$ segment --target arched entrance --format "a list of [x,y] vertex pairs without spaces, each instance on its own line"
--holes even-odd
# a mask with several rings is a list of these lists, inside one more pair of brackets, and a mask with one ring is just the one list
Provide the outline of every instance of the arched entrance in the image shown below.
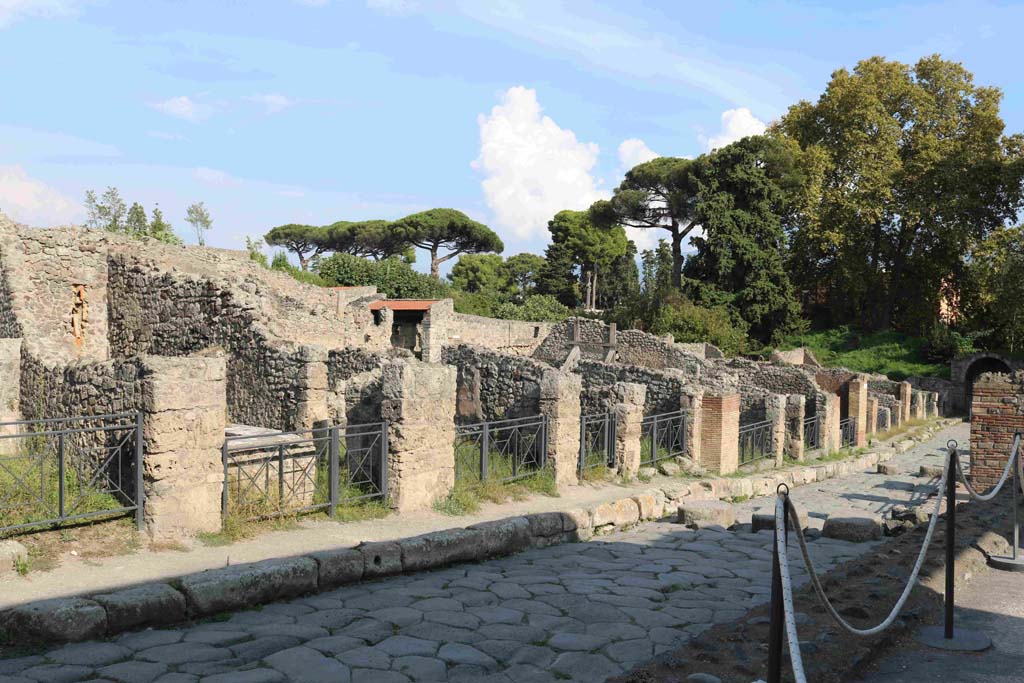
[[1007,363],[999,357],[993,356],[986,356],[975,359],[967,368],[964,375],[964,391],[965,405],[969,416],[970,414],[973,396],[973,385],[978,376],[985,373],[997,372],[1000,373],[1010,373],[1011,369]]

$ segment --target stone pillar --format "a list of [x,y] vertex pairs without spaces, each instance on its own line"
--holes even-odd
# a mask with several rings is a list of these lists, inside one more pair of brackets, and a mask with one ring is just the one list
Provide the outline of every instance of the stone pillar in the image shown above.
[[644,415],[644,407],[646,399],[646,387],[641,384],[620,382],[614,385],[613,392],[616,402],[612,409],[615,433],[615,464],[620,476],[630,479],[636,477],[640,466],[641,456],[641,428]]
[[896,425],[900,425],[911,419],[911,403],[912,387],[909,382],[899,382],[898,404],[899,408],[899,418]]
[[704,394],[702,402],[702,421],[700,437],[701,445],[701,459],[699,464],[710,472],[721,474],[728,474],[737,470],[739,458],[738,448],[739,428],[740,394],[718,395]]
[[701,442],[704,390],[699,388],[685,387],[680,397],[680,408],[686,411],[688,420],[686,449],[688,457],[696,464],[701,463]]
[[892,428],[892,414],[889,407],[879,407],[877,417],[877,427],[878,431],[883,432],[887,431]]
[[[20,410],[21,338],[14,339],[0,339],[0,422],[18,421],[21,417]],[[0,455],[12,455],[17,453],[20,439],[0,439]],[[0,428],[0,433],[7,434],[17,433],[17,425],[4,428]]]
[[298,392],[295,430],[308,430],[316,426],[330,420],[330,411],[328,403],[328,385],[327,354],[320,350],[305,346],[303,350],[306,361],[301,369],[297,384]]
[[927,413],[928,417],[939,417],[940,413],[939,406],[940,396],[938,392],[927,392]]
[[777,466],[782,466],[786,439],[786,431],[787,397],[781,394],[769,394],[765,399],[765,408],[766,420],[771,422],[771,451]]
[[453,366],[423,363],[415,360],[397,359],[383,365],[381,415],[389,424],[389,441],[387,481],[390,504],[400,512],[429,509],[435,500],[447,496],[454,485],[454,458],[456,386],[456,370]]
[[878,430],[878,414],[879,410],[878,399],[875,397],[869,397],[867,403],[867,425],[866,430],[868,434],[875,434]]
[[820,426],[820,437],[821,449],[825,454],[840,450],[842,446],[842,437],[840,425],[841,418],[840,411],[840,398],[837,394],[826,393],[823,413]]
[[788,437],[786,449],[790,456],[798,461],[803,461],[805,457],[805,445],[804,422],[806,415],[806,397],[800,393],[787,396],[786,407],[787,437]]
[[855,419],[855,426],[853,447],[865,447],[867,443],[868,411],[868,376],[860,374],[851,379],[848,385],[848,415]]
[[421,356],[423,361],[433,363],[440,363],[442,347],[448,342],[449,330],[449,321],[454,314],[453,303],[452,299],[444,299],[432,305],[425,314],[422,323],[422,339]]
[[540,391],[540,413],[548,417],[548,465],[553,468],[557,488],[578,483],[578,463],[580,447],[581,402],[582,376],[571,373],[564,373],[557,369],[545,370],[541,378]]
[[973,487],[983,490],[996,484],[1001,476],[1011,450],[1015,432],[1024,432],[1024,370],[1011,374],[986,373],[979,376],[973,386],[970,414],[970,475]]
[[176,540],[204,532],[215,532],[221,529],[221,501],[224,483],[221,450],[224,440],[227,409],[226,390],[226,369],[224,357],[169,357],[143,356],[140,369],[143,419],[143,465],[146,525],[150,536],[156,540]]

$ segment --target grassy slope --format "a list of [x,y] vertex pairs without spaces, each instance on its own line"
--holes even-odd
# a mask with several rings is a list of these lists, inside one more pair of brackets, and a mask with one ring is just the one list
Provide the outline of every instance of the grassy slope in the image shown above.
[[788,340],[785,348],[808,347],[824,366],[843,366],[857,371],[884,374],[895,380],[901,380],[911,375],[949,377],[949,364],[933,363],[925,358],[922,351],[923,340],[896,332],[858,333],[847,328],[841,327],[828,330],[816,331]]

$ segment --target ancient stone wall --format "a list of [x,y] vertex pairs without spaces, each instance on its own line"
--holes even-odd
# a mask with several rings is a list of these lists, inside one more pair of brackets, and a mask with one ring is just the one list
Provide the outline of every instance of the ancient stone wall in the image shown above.
[[1012,374],[984,373],[975,380],[972,396],[970,432],[970,477],[975,488],[986,489],[999,481],[1010,453],[1015,432],[1024,432],[1024,371],[1018,371]]
[[575,367],[574,372],[582,377],[583,383],[582,403],[585,414],[603,413],[618,402],[614,392],[614,386],[620,382],[640,384],[646,386],[646,400],[643,412],[647,415],[676,411],[680,409],[681,398],[686,392],[687,387],[692,386],[691,378],[680,370],[668,369],[660,370],[628,365],[587,360],[581,360]]
[[808,416],[816,414],[824,407],[824,396],[816,381],[813,373],[801,367],[774,363],[767,363],[737,358],[715,362],[715,367],[733,374],[737,378],[739,391],[746,396],[742,401],[744,411],[752,414],[743,417],[744,422],[758,421],[753,419],[758,403],[763,404],[763,398],[767,393],[782,394],[801,394],[806,398],[805,409]]
[[448,345],[470,344],[514,355],[530,356],[550,333],[554,323],[507,320],[501,320],[468,314],[452,313],[447,322]]
[[13,298],[7,275],[7,267],[3,251],[0,251],[0,338],[21,338],[24,334],[13,309]]
[[[637,330],[616,331],[614,360],[618,363],[636,365],[654,369],[671,368],[680,369],[692,376],[699,375],[704,364],[700,358],[673,341]],[[532,355],[539,360],[558,366],[565,360],[573,343],[575,331],[578,324],[582,359],[604,361],[608,355],[611,327],[601,321],[585,318],[569,318],[553,327]]]
[[962,401],[962,388],[951,381],[936,377],[920,377],[912,376],[907,379],[914,388],[938,394],[938,411],[939,415],[950,414],[963,410]]
[[329,352],[327,363],[329,388],[335,390],[344,382],[356,375],[377,369],[389,359],[389,354],[353,347],[334,349]]
[[460,421],[470,423],[480,421],[539,415],[540,388],[543,375],[550,366],[527,357],[511,355],[480,347],[462,344],[457,346],[445,346],[442,350],[442,361],[457,368],[457,388],[458,395],[457,416]]

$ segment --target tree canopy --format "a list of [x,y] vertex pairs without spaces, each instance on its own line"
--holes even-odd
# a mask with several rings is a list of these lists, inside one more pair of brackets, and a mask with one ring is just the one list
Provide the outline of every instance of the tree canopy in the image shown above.
[[[426,250],[431,255],[430,272],[432,277],[439,280],[439,265],[463,253],[503,252],[505,246],[496,233],[486,226],[471,219],[463,213],[454,209],[444,208],[437,208],[409,215],[396,221],[392,226],[399,238],[404,242]],[[447,254],[439,256],[441,249],[448,250]]]
[[301,224],[286,224],[272,229],[264,235],[264,239],[268,245],[282,247],[296,254],[302,271],[307,271],[310,258],[321,254],[328,250],[327,243],[324,237],[325,228]]
[[563,245],[575,264],[579,264],[581,288],[584,294],[584,307],[589,310],[596,309],[599,274],[609,267],[613,261],[627,252],[627,241],[624,229],[618,225],[603,225],[593,221],[589,212],[565,210],[556,214],[548,225],[553,244]]

